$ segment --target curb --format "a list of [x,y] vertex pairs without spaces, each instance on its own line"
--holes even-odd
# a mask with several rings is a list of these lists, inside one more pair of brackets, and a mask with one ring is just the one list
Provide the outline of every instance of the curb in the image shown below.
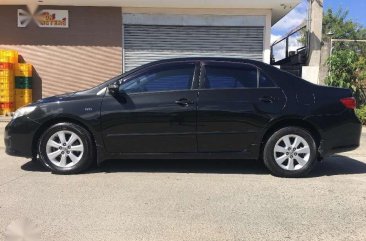
[[0,123],[7,123],[11,121],[12,117],[0,117]]

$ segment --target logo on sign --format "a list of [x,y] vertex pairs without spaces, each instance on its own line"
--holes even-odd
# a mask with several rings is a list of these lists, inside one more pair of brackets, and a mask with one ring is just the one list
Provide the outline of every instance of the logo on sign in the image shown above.
[[18,27],[27,27],[32,20],[40,27],[45,28],[68,28],[69,26],[69,21],[68,10],[60,10],[44,9],[39,11],[32,15],[31,13],[22,9],[18,9],[17,13],[18,17]]

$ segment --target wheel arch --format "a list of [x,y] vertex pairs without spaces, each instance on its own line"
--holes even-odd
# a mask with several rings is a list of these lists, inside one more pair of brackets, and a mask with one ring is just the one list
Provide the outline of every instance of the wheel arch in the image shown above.
[[60,123],[70,123],[78,125],[82,127],[89,133],[92,140],[94,147],[95,152],[96,150],[97,145],[96,141],[96,137],[95,135],[91,130],[91,128],[81,121],[75,118],[69,117],[57,117],[49,120],[43,123],[42,124],[37,130],[34,135],[32,143],[32,153],[33,157],[37,154],[37,150],[38,150],[37,146],[40,138],[45,131],[52,126],[57,124]]
[[304,129],[308,131],[313,137],[316,144],[317,149],[319,148],[322,138],[321,134],[316,126],[308,121],[307,121],[303,119],[290,118],[288,119],[284,119],[277,121],[269,126],[262,137],[260,145],[260,154],[262,157],[264,147],[267,141],[273,133],[274,133],[278,130],[285,127],[299,127]]

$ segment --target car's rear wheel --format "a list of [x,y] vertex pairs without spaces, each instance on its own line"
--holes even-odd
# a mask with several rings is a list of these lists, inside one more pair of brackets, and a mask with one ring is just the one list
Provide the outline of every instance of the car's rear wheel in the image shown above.
[[314,167],[317,161],[316,143],[312,135],[305,129],[297,127],[287,127],[276,131],[270,136],[265,145],[263,153],[264,162],[266,166],[275,176],[286,177],[303,177],[309,174]]
[[81,172],[89,167],[93,160],[93,146],[91,137],[87,130],[80,126],[72,123],[59,123],[48,128],[43,134],[40,139],[39,146],[39,153],[40,159],[44,164],[47,167],[56,173],[63,174],[69,174]]

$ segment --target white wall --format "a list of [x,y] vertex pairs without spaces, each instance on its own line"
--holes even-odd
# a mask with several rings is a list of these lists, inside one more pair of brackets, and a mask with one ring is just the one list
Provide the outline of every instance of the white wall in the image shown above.
[[302,78],[310,82],[315,84],[319,84],[319,66],[303,66],[302,69]]

